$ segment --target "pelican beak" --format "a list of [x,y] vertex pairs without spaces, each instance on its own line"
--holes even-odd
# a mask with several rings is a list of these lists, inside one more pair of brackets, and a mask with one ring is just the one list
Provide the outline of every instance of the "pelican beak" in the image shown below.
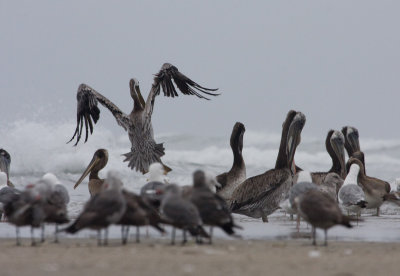
[[344,142],[344,138],[342,133],[338,131],[335,131],[330,140],[330,145],[331,143],[332,148],[336,155],[339,160],[341,168],[341,173],[340,177],[344,179],[346,176],[345,170],[346,171],[345,166],[346,168],[345,161],[345,157]]
[[145,108],[145,102],[140,90],[140,86],[138,85],[136,85],[135,88],[136,89],[139,100],[140,103],[143,109]]
[[91,171],[95,165],[96,166],[99,163],[100,159],[97,155],[94,155],[91,161],[88,166],[74,186],[74,189],[76,189],[76,188]]
[[289,127],[289,129],[287,139],[287,147],[288,165],[291,169],[294,158],[294,155],[297,147],[301,140],[301,132],[305,124],[306,119],[304,114],[298,111],[296,115],[293,119]]

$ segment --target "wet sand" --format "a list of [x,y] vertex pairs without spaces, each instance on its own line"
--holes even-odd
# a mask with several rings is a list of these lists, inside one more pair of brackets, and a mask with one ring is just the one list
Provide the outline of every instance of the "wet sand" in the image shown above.
[[215,245],[197,245],[190,241],[186,246],[179,245],[171,246],[166,239],[154,240],[145,240],[138,244],[132,242],[125,246],[121,246],[119,239],[111,239],[109,247],[97,247],[95,239],[63,239],[59,245],[49,242],[31,248],[29,239],[23,239],[23,245],[19,247],[15,246],[15,239],[3,238],[0,242],[0,263],[1,275],[103,275],[239,275],[380,275],[395,275],[399,272],[400,248],[400,243],[354,242],[330,241],[328,247],[319,246],[315,248],[308,239],[267,241],[263,240],[216,240]]

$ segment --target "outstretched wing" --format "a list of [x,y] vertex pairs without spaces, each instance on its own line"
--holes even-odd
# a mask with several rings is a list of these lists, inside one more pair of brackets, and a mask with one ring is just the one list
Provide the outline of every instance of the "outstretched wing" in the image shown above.
[[146,102],[146,115],[151,116],[153,109],[155,97],[160,94],[160,87],[164,91],[164,96],[171,97],[179,96],[172,81],[173,80],[176,85],[181,92],[186,95],[194,95],[200,98],[210,100],[201,93],[208,95],[215,96],[221,95],[218,93],[212,93],[209,91],[215,91],[219,89],[212,89],[206,88],[200,85],[189,78],[180,72],[179,72],[178,68],[169,63],[165,63],[160,70],[154,77],[154,81]]
[[98,102],[110,110],[116,119],[117,123],[121,126],[126,130],[128,129],[130,120],[128,116],[125,114],[115,105],[105,97],[86,84],[81,84],[78,89],[77,96],[77,124],[75,132],[73,136],[68,143],[72,141],[76,137],[76,141],[75,145],[77,145],[80,140],[82,133],[83,128],[83,124],[85,124],[85,143],[88,139],[88,131],[92,134],[93,130],[93,122],[96,124],[100,116],[100,111],[98,107]]

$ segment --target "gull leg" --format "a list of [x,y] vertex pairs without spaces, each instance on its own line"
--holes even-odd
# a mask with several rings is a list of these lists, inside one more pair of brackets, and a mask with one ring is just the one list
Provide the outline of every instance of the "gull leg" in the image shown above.
[[20,230],[18,226],[16,226],[16,245],[19,246],[21,245],[20,240],[19,233],[20,235]]
[[45,227],[44,223],[42,223],[41,228],[41,243],[44,243],[45,239],[44,237]]
[[183,236],[182,245],[186,244],[187,243],[186,230],[183,230]]
[[327,229],[324,229],[325,239],[324,246],[327,246],[328,245],[327,240]]
[[213,228],[213,226],[210,226],[210,235],[209,244],[212,244]]
[[312,233],[313,241],[312,245],[316,246],[316,229],[313,225],[312,228]]
[[175,245],[175,227],[172,227],[171,236],[171,245]]
[[97,231],[97,245],[100,246],[102,245],[101,238],[101,231],[99,228]]
[[54,243],[59,243],[58,236],[58,224],[56,224],[55,227],[55,238]]
[[34,238],[34,230],[32,226],[31,227],[31,246],[35,246],[36,244],[36,242]]
[[104,235],[104,244],[103,242],[104,246],[108,246],[108,226],[105,230]]
[[136,226],[136,243],[140,243],[140,230],[139,226]]

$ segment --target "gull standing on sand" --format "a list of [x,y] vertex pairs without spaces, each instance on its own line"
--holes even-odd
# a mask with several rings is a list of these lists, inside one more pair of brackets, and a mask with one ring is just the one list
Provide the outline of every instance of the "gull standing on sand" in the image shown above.
[[165,171],[161,163],[156,162],[149,166],[149,178],[147,183],[141,188],[140,193],[141,196],[149,200],[150,203],[157,208],[160,206],[162,195],[159,191],[161,191],[164,187],[168,183],[165,176]]
[[242,228],[234,223],[233,218],[229,209],[224,199],[210,190],[206,182],[207,181],[206,176],[204,172],[200,170],[194,172],[193,177],[193,189],[190,197],[190,201],[196,206],[200,214],[201,219],[205,225],[210,225],[210,245],[212,242],[212,232],[213,226],[220,227],[223,231],[229,235],[234,235],[235,233],[234,228]]
[[301,140],[300,136],[306,120],[303,113],[290,110],[283,124],[280,146],[276,163],[274,168],[260,175],[249,178],[239,185],[233,193],[230,207],[232,212],[242,214],[256,218],[262,218],[263,222],[268,222],[268,216],[278,209],[280,204],[287,196],[292,185],[295,172],[294,157],[296,149]]
[[201,86],[184,75],[176,67],[166,62],[155,76],[146,103],[140,93],[139,82],[135,79],[131,79],[129,83],[131,96],[134,102],[133,109],[129,115],[122,112],[118,107],[105,97],[89,86],[85,84],[81,84],[78,89],[77,96],[77,124],[75,132],[70,142],[76,137],[76,141],[75,145],[77,145],[81,137],[84,122],[86,134],[85,143],[88,138],[88,132],[93,133],[93,122],[97,123],[100,115],[100,111],[97,105],[99,101],[104,107],[108,108],[115,118],[118,124],[124,128],[128,133],[129,139],[131,143],[131,152],[124,154],[126,163],[128,161],[128,167],[144,174],[148,172],[149,166],[153,163],[157,162],[162,163],[166,171],[172,170],[161,162],[161,157],[165,154],[163,143],[157,144],[154,139],[153,129],[151,120],[156,96],[160,94],[161,88],[167,97],[176,97],[178,94],[171,80],[173,80],[180,91],[186,95],[194,95],[200,98],[209,100],[202,94],[214,96],[220,95],[212,92],[218,89],[211,89]]
[[115,172],[108,172],[107,178],[104,183],[104,187],[102,191],[91,197],[89,201],[86,204],[83,210],[73,224],[62,230],[72,234],[86,228],[97,230],[97,240],[98,246],[102,246],[101,235],[101,229],[105,229],[104,240],[103,245],[108,245],[108,227],[112,224],[118,223],[126,211],[126,203],[125,198],[122,193],[122,181],[117,177]]
[[244,181],[246,180],[246,168],[244,160],[242,155],[243,145],[243,139],[245,128],[243,124],[237,121],[233,128],[230,140],[230,144],[233,154],[233,164],[230,171],[221,174],[216,177],[217,181],[221,184],[221,188],[217,189],[218,194],[223,198],[230,204],[232,194],[237,187]]
[[140,242],[140,236],[139,227],[142,226],[149,225],[153,227],[162,233],[165,233],[165,230],[161,227],[160,223],[164,223],[155,207],[150,204],[146,199],[139,196],[132,192],[128,191],[124,189],[122,193],[125,199],[126,205],[126,209],[123,216],[121,218],[116,224],[121,225],[122,243],[126,244],[128,239],[129,229],[130,226],[136,226],[136,243]]
[[358,176],[360,171],[360,167],[357,163],[353,163],[350,167],[350,169],[341,188],[340,188],[338,196],[339,200],[339,204],[349,213],[352,212],[356,213],[358,219],[360,217],[361,209],[366,207],[367,203],[365,200],[365,195],[363,190],[358,184]]
[[352,219],[350,217],[343,215],[336,201],[327,194],[315,189],[311,189],[305,193],[295,199],[295,204],[296,202],[298,212],[303,219],[312,225],[313,245],[316,245],[316,228],[320,228],[324,230],[325,236],[325,241],[324,245],[327,246],[327,232],[330,227],[337,225],[342,225],[350,228],[353,226],[349,223]]
[[209,236],[202,227],[203,223],[198,210],[194,204],[188,200],[182,198],[180,188],[175,184],[170,184],[165,187],[164,191],[165,193],[161,202],[160,210],[162,218],[169,224],[173,226],[171,237],[171,244],[175,244],[175,227],[179,228],[183,230],[183,237],[182,244],[185,244],[187,242],[186,235],[186,231],[189,231],[190,234],[198,239],[199,236],[209,238]]

